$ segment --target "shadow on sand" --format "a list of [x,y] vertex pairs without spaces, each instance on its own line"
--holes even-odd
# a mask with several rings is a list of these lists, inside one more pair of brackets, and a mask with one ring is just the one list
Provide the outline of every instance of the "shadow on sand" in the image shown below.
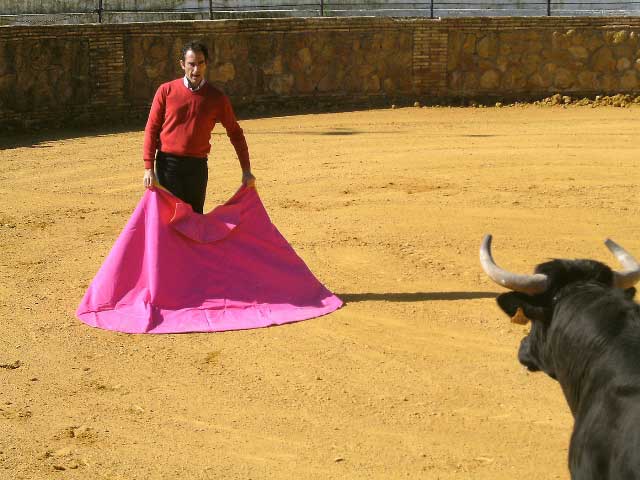
[[4,132],[0,133],[0,150],[18,148],[49,148],[48,143],[63,140],[87,137],[96,137],[140,131],[144,130],[145,124],[142,122],[130,122],[111,126],[98,126],[55,128],[48,130],[44,129],[31,132],[22,131],[14,132]]
[[[22,131],[18,132],[3,132],[0,136],[0,149],[9,149],[25,147],[34,148],[49,148],[48,143],[62,140],[86,137],[98,137],[124,133],[139,132],[141,140],[145,126],[144,122],[138,121],[120,125],[112,126],[77,127],[61,128],[46,130],[35,131],[31,133]],[[329,130],[307,131],[248,131],[247,135],[255,136],[260,135],[298,135],[309,136],[313,135],[326,136],[349,136],[365,134],[395,134],[399,131],[378,131],[374,132],[364,131],[359,131],[348,129],[335,128]],[[217,128],[213,133],[224,133],[224,129]]]
[[466,292],[452,291],[450,292],[425,292],[403,293],[365,293],[351,294],[345,293],[336,295],[346,303],[366,301],[408,302],[431,301],[445,301],[464,300],[488,298],[494,298],[498,296],[498,293],[492,292]]

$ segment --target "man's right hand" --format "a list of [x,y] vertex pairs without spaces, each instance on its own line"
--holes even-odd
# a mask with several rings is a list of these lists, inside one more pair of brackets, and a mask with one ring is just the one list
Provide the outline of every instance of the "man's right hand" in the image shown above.
[[152,187],[156,179],[153,169],[145,169],[145,171],[143,179],[143,184],[145,188],[149,188]]

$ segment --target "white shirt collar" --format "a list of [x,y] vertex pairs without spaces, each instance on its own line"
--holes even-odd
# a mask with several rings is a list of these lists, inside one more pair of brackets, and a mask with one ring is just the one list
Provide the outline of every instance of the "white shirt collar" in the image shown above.
[[203,86],[206,81],[207,80],[203,78],[199,85],[195,88],[191,88],[191,87],[187,78],[186,75],[183,78],[183,82],[185,86],[186,87],[190,90],[194,92],[199,90]]

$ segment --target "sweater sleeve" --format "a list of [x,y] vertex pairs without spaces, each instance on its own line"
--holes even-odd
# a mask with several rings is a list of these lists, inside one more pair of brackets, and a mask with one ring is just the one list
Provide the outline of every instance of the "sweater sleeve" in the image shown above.
[[143,149],[143,156],[145,168],[153,168],[156,151],[160,143],[159,138],[165,116],[166,93],[162,85],[156,92],[152,104],[145,130]]
[[222,99],[223,104],[220,121],[226,130],[228,136],[235,150],[242,169],[244,171],[250,171],[251,168],[247,143],[242,129],[238,123],[236,118],[229,98],[223,94]]

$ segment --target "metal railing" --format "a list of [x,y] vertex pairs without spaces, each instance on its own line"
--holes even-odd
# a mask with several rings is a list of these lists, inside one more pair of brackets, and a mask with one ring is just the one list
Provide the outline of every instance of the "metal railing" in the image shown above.
[[[54,12],[40,11],[27,12],[31,15],[91,15],[99,23],[117,21],[115,17],[126,18],[138,17],[144,19],[154,15],[175,16],[190,16],[205,19],[261,17],[277,17],[296,16],[300,17],[345,16],[379,16],[436,18],[441,17],[490,16],[618,16],[634,15],[640,16],[640,0],[601,1],[593,0],[582,1],[576,0],[495,0],[491,1],[473,0],[434,0],[415,2],[410,2],[399,0],[377,1],[363,0],[273,0],[262,2],[251,1],[207,0],[194,1],[195,7],[175,9],[171,8],[153,8],[154,2],[150,2],[151,7],[141,8],[142,2],[131,3],[135,8],[111,8],[109,0],[88,0],[84,12],[59,11]],[[21,12],[4,12],[0,11],[0,15],[13,15]],[[155,1],[155,5],[162,5],[162,2]],[[41,8],[46,2],[40,2]],[[119,1],[119,5],[127,4]]]
[[[334,0],[274,2],[266,5],[247,7],[238,6],[239,2],[233,2],[237,6],[229,6],[229,2],[209,0],[209,19],[224,18],[231,16],[262,16],[270,14],[285,16],[289,14],[313,16],[413,16],[433,18],[440,17],[473,16],[575,16],[640,15],[640,0],[605,1],[549,0],[527,0],[523,1],[511,0],[477,1],[433,0],[420,2],[349,0]],[[103,12],[108,11],[103,8],[104,0],[98,0],[99,4],[97,12],[101,22]],[[202,9],[181,10],[181,12],[201,12]],[[120,13],[134,13],[134,11],[119,10]],[[160,10],[166,13],[174,10]]]

